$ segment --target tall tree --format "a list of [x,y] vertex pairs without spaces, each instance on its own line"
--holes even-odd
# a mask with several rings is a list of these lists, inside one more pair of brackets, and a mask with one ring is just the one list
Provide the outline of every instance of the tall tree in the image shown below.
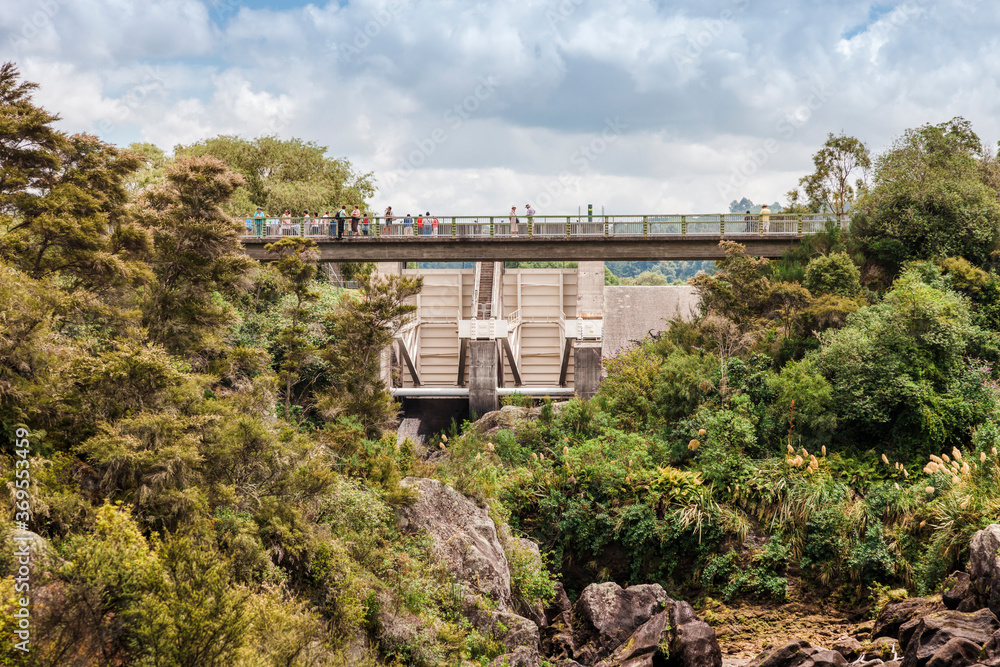
[[113,231],[120,229],[127,197],[123,181],[139,167],[136,157],[85,133],[66,137],[51,126],[59,118],[34,105],[30,98],[36,84],[18,81],[17,69],[8,63],[0,67],[0,222],[3,228],[0,238],[0,255],[37,279],[52,275],[74,280],[74,287],[94,288],[114,283],[141,271],[118,252],[123,245],[113,240]]
[[212,157],[178,159],[167,171],[165,183],[146,192],[136,213],[137,222],[153,236],[153,248],[150,265],[157,279],[140,295],[143,323],[148,329],[150,339],[178,352],[189,353],[214,348],[223,327],[231,323],[235,316],[232,307],[216,293],[233,293],[245,285],[245,276],[253,262],[243,253],[240,242],[240,224],[224,213],[222,206],[242,182],[241,176],[230,171],[224,163]]
[[299,377],[299,369],[316,350],[307,337],[307,328],[303,321],[306,303],[315,301],[320,297],[312,287],[317,273],[316,260],[318,256],[317,245],[314,240],[300,237],[289,237],[264,247],[267,252],[277,255],[277,269],[285,281],[285,287],[295,297],[295,301],[288,309],[289,325],[281,330],[278,339],[285,355],[280,365],[279,379],[285,381],[285,418],[291,420],[292,387]]
[[982,166],[981,158],[983,151],[978,137],[965,119],[956,118],[947,122],[908,130],[884,153],[876,159],[873,185],[858,201],[852,230],[870,263],[883,267],[888,281],[906,260],[959,255],[979,265],[986,263],[1000,241],[1000,202]]
[[842,134],[836,135],[830,133],[822,148],[813,157],[815,172],[800,179],[799,184],[804,189],[809,208],[816,212],[827,212],[839,215],[845,214],[854,202],[857,195],[864,187],[868,171],[872,163],[868,148],[859,139]]
[[334,390],[321,402],[320,408],[328,416],[343,414],[357,416],[370,436],[375,436],[390,423],[396,412],[395,403],[380,378],[382,354],[409,320],[416,307],[406,301],[422,289],[422,278],[416,277],[383,275],[372,271],[358,276],[360,295],[347,292],[342,296],[335,312],[331,314],[329,322],[335,342],[322,353],[332,366]]
[[65,135],[51,127],[60,117],[46,111],[32,102],[32,93],[39,86],[35,83],[20,81],[20,72],[11,61],[0,65],[0,214],[10,220],[20,217],[19,212],[31,208],[31,202],[45,193],[51,185],[61,164],[60,153],[68,144]]
[[259,206],[272,214],[288,209],[297,214],[305,209],[322,212],[338,208],[343,204],[357,204],[363,207],[375,191],[371,173],[357,174],[346,158],[326,158],[327,147],[297,139],[282,140],[272,135],[249,140],[229,135],[223,135],[187,146],[177,146],[174,151],[177,157],[211,155],[225,162],[229,167],[243,176],[245,182],[234,193],[224,210],[234,215],[245,215]]

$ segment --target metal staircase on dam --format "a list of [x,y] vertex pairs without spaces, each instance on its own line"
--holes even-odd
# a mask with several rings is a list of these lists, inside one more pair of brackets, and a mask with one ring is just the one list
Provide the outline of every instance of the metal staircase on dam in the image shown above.
[[[566,269],[549,270],[535,269],[506,272],[503,262],[478,262],[471,272],[433,272],[423,291],[414,298],[417,309],[414,319],[397,337],[390,362],[396,368],[392,391],[398,397],[442,397],[472,396],[490,384],[495,396],[513,392],[534,395],[569,395],[575,392],[582,345],[592,357],[594,344],[598,346],[597,366],[599,375],[599,348],[603,333],[601,308],[579,300],[577,279],[562,276]],[[603,270],[599,286],[603,290]]]

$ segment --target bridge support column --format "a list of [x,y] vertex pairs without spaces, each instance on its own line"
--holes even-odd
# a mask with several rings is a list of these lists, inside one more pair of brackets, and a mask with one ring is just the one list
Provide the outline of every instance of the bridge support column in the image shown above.
[[594,342],[586,341],[577,341],[574,351],[574,391],[581,399],[588,400],[596,394],[601,376],[602,344],[599,340]]
[[497,344],[495,340],[471,340],[469,344],[470,357],[469,378],[469,405],[470,413],[480,416],[498,409],[497,374],[499,359]]

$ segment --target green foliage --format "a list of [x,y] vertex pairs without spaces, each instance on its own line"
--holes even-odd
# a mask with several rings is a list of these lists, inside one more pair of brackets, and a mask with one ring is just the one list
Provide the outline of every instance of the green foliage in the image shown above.
[[967,120],[956,118],[948,122],[907,130],[892,147],[876,160],[873,186],[859,201],[852,227],[868,258],[893,275],[905,260],[951,256],[962,256],[978,265],[986,264],[997,245],[1000,226],[1000,204],[995,195],[995,188],[985,182],[977,158],[981,151],[980,142]]
[[849,317],[846,326],[825,336],[821,350],[815,354],[815,363],[831,385],[840,420],[858,444],[872,437],[905,456],[921,455],[968,440],[966,434],[996,411],[996,400],[983,384],[983,374],[965,355],[976,332],[966,302],[940,282],[928,284],[915,269],[902,274],[881,304],[861,309]]
[[708,558],[700,578],[701,585],[708,590],[718,590],[724,599],[730,600],[737,596],[745,596],[782,602],[787,599],[787,579],[780,575],[784,568],[790,549],[776,536],[772,536],[765,548],[752,554],[748,564],[741,564],[739,551],[733,549],[724,554],[713,555]]
[[[813,157],[815,172],[800,179],[799,184],[803,188],[808,199],[808,208],[814,212],[830,212],[837,215],[842,215],[850,209],[857,193],[865,188],[864,177],[872,164],[868,148],[865,144],[856,138],[841,134],[836,136],[830,133],[822,148]],[[861,177],[853,181],[860,171]]]
[[815,296],[830,294],[849,298],[857,295],[860,290],[860,272],[848,255],[842,252],[814,258],[806,267],[804,285]]
[[606,378],[602,381],[596,400],[604,411],[614,415],[625,430],[635,430],[645,425],[654,413],[655,406],[651,399],[655,386],[656,377],[663,363],[662,358],[652,352],[644,344],[627,349],[616,356],[605,360]]
[[356,296],[347,292],[341,296],[336,309],[329,317],[328,324],[333,342],[322,354],[333,372],[333,388],[320,402],[321,411],[327,418],[344,414],[358,417],[369,435],[376,437],[396,414],[396,406],[380,378],[382,352],[396,337],[417,307],[407,302],[422,289],[422,279],[370,273],[360,277],[360,293]]
[[236,319],[233,309],[220,295],[236,293],[247,286],[244,276],[253,262],[243,252],[240,243],[240,225],[223,213],[221,206],[241,183],[241,178],[228,170],[224,163],[210,157],[177,160],[166,172],[166,182],[143,193],[142,204],[136,214],[137,223],[153,238],[153,249],[149,262],[156,280],[139,297],[143,325],[148,328],[150,339],[175,352],[183,351],[192,356],[217,350],[221,345],[222,330]]
[[263,207],[266,212],[277,215],[286,209],[297,215],[306,208],[311,212],[331,212],[343,205],[358,205],[365,209],[365,201],[375,194],[372,173],[358,174],[346,158],[326,158],[326,147],[298,139],[284,140],[271,136],[248,140],[229,135],[223,135],[187,146],[176,146],[175,153],[178,158],[211,156],[224,162],[243,177],[243,182],[225,208],[233,216],[249,215],[258,207]]

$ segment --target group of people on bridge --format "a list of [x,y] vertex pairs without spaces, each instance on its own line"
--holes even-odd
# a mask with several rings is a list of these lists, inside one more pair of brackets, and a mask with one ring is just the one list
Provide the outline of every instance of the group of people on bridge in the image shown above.
[[[391,205],[386,208],[384,216],[380,218],[369,212],[362,213],[361,208],[356,204],[348,214],[347,205],[343,205],[332,216],[328,210],[322,214],[304,210],[300,216],[293,216],[289,208],[276,216],[266,214],[260,206],[254,214],[245,216],[246,236],[286,236],[302,234],[312,236],[335,236],[339,241],[345,237],[391,236],[393,224],[402,224],[401,235],[406,236],[438,236],[439,218],[432,217],[429,211],[413,216],[408,213],[401,218],[394,215]],[[513,235],[517,236],[517,226],[520,222],[516,206],[512,206],[509,216]],[[527,203],[524,207],[529,226],[536,211]]]

